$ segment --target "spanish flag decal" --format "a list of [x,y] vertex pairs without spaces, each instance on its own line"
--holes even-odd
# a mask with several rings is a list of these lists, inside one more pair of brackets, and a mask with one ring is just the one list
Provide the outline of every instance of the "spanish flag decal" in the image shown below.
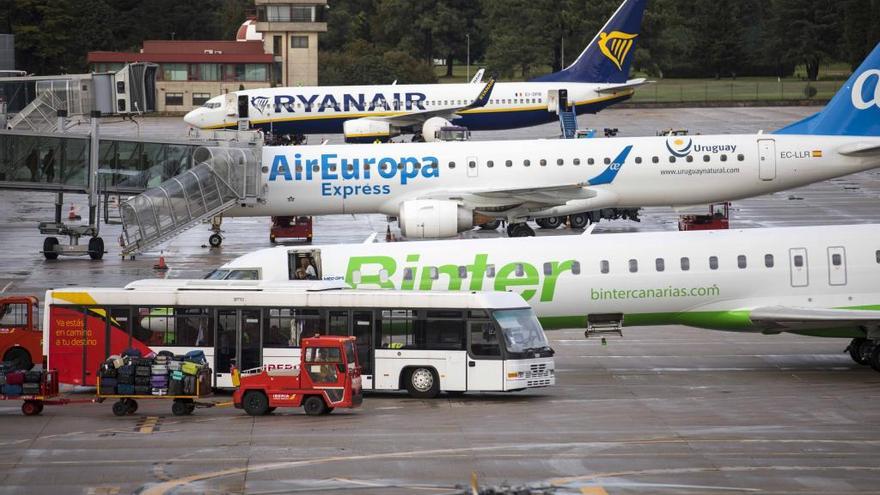
[[821,158],[822,156],[822,151],[820,150],[813,150],[811,154],[812,157],[815,158]]

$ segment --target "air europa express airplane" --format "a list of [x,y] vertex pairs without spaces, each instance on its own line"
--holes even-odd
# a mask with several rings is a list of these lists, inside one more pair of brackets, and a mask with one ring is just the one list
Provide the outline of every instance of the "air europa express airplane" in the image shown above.
[[635,87],[645,83],[644,79],[628,79],[642,18],[647,0],[625,0],[575,61],[565,69],[527,82],[498,83],[488,101],[478,106],[473,104],[483,86],[478,84],[428,84],[356,86],[293,87],[246,90],[215,97],[185,116],[184,120],[195,128],[210,129],[236,127],[239,119],[248,119],[252,126],[277,134],[344,133],[348,142],[384,140],[404,132],[417,132],[429,140],[439,128],[453,123],[473,130],[518,128],[554,121],[560,98],[574,105],[579,113],[595,113],[609,105],[631,98]]
[[880,314],[880,224],[708,231],[605,234],[507,239],[486,239],[267,248],[239,257],[211,273],[207,278],[283,280],[301,278],[307,266],[325,280],[342,280],[355,288],[413,290],[479,290],[516,291],[533,307],[545,328],[619,329],[623,325],[685,325],[710,329],[773,334],[782,332],[852,339],[850,354],[860,364],[870,363],[880,372]]
[[397,218],[402,232],[408,238],[444,238],[496,219],[507,220],[509,236],[535,235],[525,220],[581,213],[602,208],[695,205],[752,197],[870,169],[880,166],[880,44],[820,113],[770,134],[540,140],[316,146],[264,147],[262,153],[266,200],[251,207],[238,207],[223,214],[231,216],[279,216],[366,213],[379,213]]

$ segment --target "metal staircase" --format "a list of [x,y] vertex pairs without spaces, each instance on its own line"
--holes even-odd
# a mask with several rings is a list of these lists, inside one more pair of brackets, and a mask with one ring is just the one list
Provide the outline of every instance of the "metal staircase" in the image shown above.
[[562,132],[562,137],[566,139],[571,139],[575,137],[577,129],[577,121],[575,107],[573,106],[568,106],[564,103],[561,102],[558,109],[558,114]]
[[53,132],[57,130],[57,113],[59,109],[67,109],[67,104],[54,91],[43,91],[34,100],[7,122],[7,128],[17,130],[26,130],[38,132]]
[[230,208],[244,204],[253,204],[262,198],[263,190],[262,183],[260,149],[253,147],[225,147],[213,146],[198,148],[193,157],[193,168],[121,204],[120,208],[123,226],[121,241],[123,245],[122,255],[126,256],[141,252],[172,238],[203,221],[219,215]]

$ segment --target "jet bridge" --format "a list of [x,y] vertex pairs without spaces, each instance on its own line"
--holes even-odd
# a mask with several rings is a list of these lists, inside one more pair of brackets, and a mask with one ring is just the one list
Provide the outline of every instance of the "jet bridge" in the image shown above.
[[[205,220],[212,219],[233,207],[253,204],[262,199],[263,194],[260,149],[251,147],[205,146],[197,149],[193,156],[194,167],[138,195],[120,206],[123,226],[123,256],[134,255],[173,237]],[[220,244],[212,238],[220,235],[216,233],[212,237],[211,244]]]

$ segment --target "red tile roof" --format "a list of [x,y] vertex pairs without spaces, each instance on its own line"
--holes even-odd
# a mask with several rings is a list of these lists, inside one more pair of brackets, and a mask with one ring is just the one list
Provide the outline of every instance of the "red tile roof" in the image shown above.
[[144,62],[169,63],[271,63],[274,58],[272,54],[265,54],[263,47],[263,43],[258,41],[191,41],[149,40],[144,42],[142,52],[112,52],[98,51],[88,52],[87,63],[116,62],[126,63],[140,61]]

